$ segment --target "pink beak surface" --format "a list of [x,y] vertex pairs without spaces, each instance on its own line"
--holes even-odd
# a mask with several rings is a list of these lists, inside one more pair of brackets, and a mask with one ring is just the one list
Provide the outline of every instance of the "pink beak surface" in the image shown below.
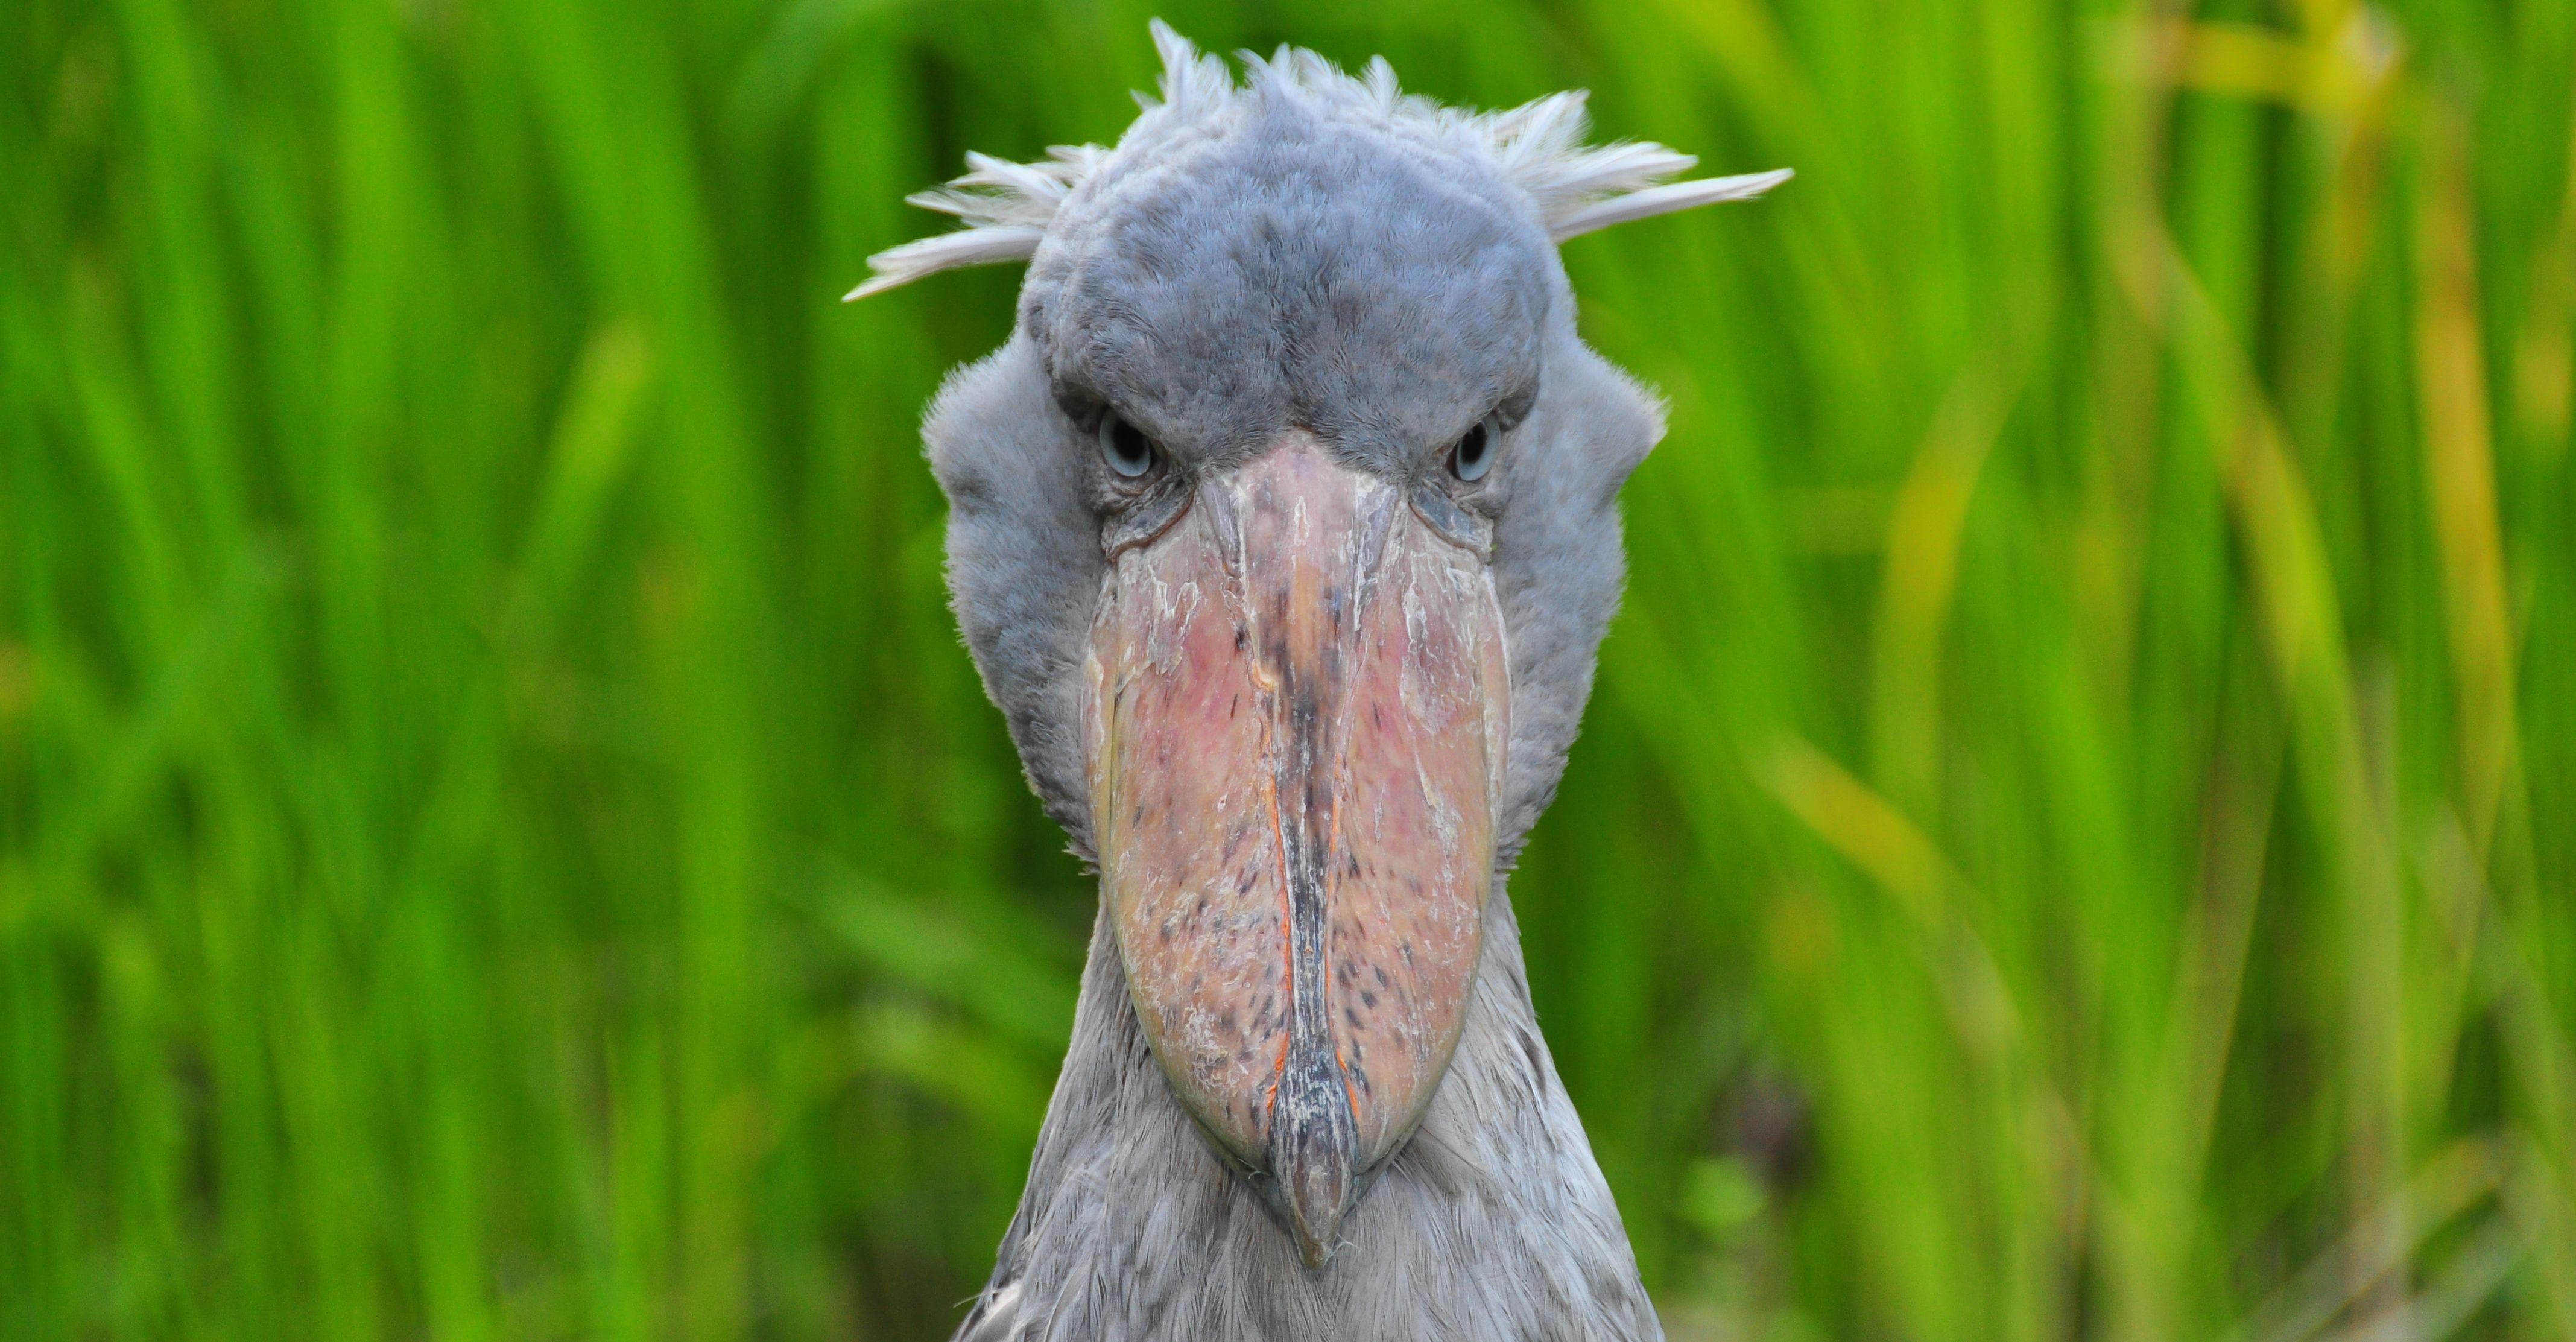
[[1186,512],[1163,534],[1117,555],[1096,616],[1083,690],[1095,841],[1134,1010],[1175,1095],[1220,1148],[1262,1188],[1311,1268],[1324,1264],[1365,1179],[1396,1152],[1421,1118],[1455,1050],[1475,982],[1494,855],[1493,827],[1508,742],[1508,676],[1500,612],[1484,561],[1426,526],[1398,485],[1337,463],[1310,434],[1291,430],[1246,466],[1200,484]]

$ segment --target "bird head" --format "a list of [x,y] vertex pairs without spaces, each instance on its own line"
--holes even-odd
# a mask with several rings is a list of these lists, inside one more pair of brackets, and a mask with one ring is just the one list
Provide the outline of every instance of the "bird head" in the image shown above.
[[1585,145],[1581,94],[1559,94],[1501,114],[1471,114],[1402,95],[1382,60],[1353,78],[1303,50],[1245,59],[1245,81],[1156,23],[1163,89],[1114,148],[1059,148],[1037,165],[970,156],[971,174],[914,202],[964,217],[969,227],[880,253],[856,298],[959,265],[1028,260],[1011,339],[950,379],[925,423],[931,461],[951,504],[947,557],[956,613],[992,698],[1006,713],[1032,786],[1100,876],[1135,1017],[1179,1104],[1276,1215],[1311,1268],[1330,1257],[1341,1219],[1418,1124],[1448,1065],[1473,1000],[1488,900],[1561,776],[1623,573],[1615,494],[1662,432],[1658,403],[1581,343],[1556,243],[1614,222],[1760,194],[1787,173],[1666,183],[1694,160],[1653,144]]

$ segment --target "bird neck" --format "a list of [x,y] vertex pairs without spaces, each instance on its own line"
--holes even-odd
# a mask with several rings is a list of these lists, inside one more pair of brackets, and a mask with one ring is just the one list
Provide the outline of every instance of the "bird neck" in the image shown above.
[[[1617,1211],[1535,1022],[1509,897],[1498,887],[1490,904],[1474,999],[1450,1067],[1412,1139],[1383,1167],[1342,1226],[1343,1242],[1324,1268],[1308,1269],[1257,1193],[1221,1159],[1172,1094],[1138,1024],[1107,917],[1097,922],[1068,1054],[1033,1156],[1029,1181],[989,1284],[959,1338],[1136,1336],[1140,1339],[1477,1336],[1660,1338]],[[1108,1326],[1146,1309],[1169,1324]]]

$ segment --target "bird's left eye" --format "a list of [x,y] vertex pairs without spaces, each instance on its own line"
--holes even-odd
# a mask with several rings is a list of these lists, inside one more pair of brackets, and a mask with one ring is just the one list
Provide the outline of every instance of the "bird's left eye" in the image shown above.
[[1495,434],[1490,421],[1481,421],[1474,426],[1454,445],[1450,454],[1450,468],[1459,480],[1471,483],[1481,479],[1490,471],[1496,451]]
[[1103,458],[1113,471],[1123,477],[1132,479],[1145,475],[1154,465],[1155,451],[1153,442],[1141,431],[1111,410],[1103,414],[1097,432]]

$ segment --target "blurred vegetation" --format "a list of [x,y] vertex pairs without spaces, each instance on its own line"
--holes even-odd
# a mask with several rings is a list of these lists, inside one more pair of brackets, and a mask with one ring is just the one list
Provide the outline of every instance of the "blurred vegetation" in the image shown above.
[[[898,202],[982,151],[1114,138],[1154,74],[1142,7],[1122,0],[11,0],[0,8],[0,1324],[9,1340],[941,1337],[991,1263],[1059,1059],[1094,893],[1028,796],[942,605],[938,497],[917,456],[915,417],[944,368],[999,342],[1017,271],[973,272],[844,309],[867,252],[941,225]],[[1591,339],[1672,397],[1672,435],[1627,491],[1634,580],[1565,789],[1514,881],[1542,1015],[1677,1338],[2576,1339],[2576,494],[2568,462],[2576,268],[2576,6],[2561,0],[2042,3],[2037,0],[1336,1],[1164,12],[1213,49],[1296,40],[1350,64],[1384,52],[1419,92],[1492,106],[1586,85],[1604,133],[1680,144],[1720,171],[1798,167],[1773,201],[1636,225],[1567,247]]]

